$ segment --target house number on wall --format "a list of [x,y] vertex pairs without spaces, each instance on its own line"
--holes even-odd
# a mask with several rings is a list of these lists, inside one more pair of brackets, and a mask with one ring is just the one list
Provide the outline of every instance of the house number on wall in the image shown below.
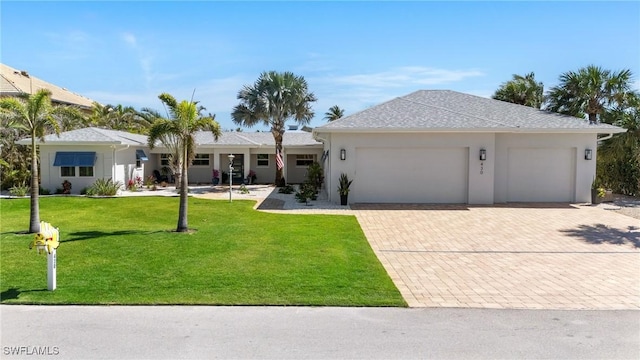
[[480,173],[482,176],[483,172],[483,162],[481,164]]

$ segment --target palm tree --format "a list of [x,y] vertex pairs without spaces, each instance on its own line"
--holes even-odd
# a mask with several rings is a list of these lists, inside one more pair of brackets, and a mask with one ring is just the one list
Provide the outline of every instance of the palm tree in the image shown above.
[[[308,86],[305,79],[290,72],[279,73],[274,71],[263,72],[253,86],[246,85],[239,91],[237,98],[241,101],[239,105],[235,106],[231,115],[234,123],[242,126],[251,127],[259,123],[269,126],[275,141],[276,156],[282,155],[282,141],[285,130],[285,122],[292,118],[300,125],[307,125],[313,117],[314,113],[311,108],[311,103],[316,101],[315,95],[308,91]],[[282,187],[286,183],[283,174],[283,167],[276,166],[275,184]]]
[[195,135],[197,131],[202,130],[211,131],[216,141],[221,134],[220,128],[213,115],[202,117],[201,112],[204,108],[198,106],[196,102],[184,100],[178,103],[172,95],[163,92],[159,98],[167,109],[169,115],[169,119],[160,118],[155,121],[149,130],[148,145],[152,150],[155,146],[157,141],[168,147],[172,147],[180,150],[181,163],[180,196],[179,214],[176,232],[184,232],[188,231],[187,213],[188,209],[188,168],[195,155]]
[[73,119],[80,122],[83,116],[77,108],[68,106],[53,106],[51,102],[51,92],[46,89],[42,89],[34,94],[25,94],[20,97],[13,97],[0,99],[0,115],[7,120],[6,124],[11,127],[21,129],[31,135],[31,173],[30,206],[30,218],[29,233],[36,233],[40,231],[39,203],[39,195],[38,154],[36,144],[36,139],[43,141],[45,135],[53,132],[60,134],[60,123],[62,119]]
[[610,140],[599,144],[597,163],[598,176],[606,185],[617,193],[636,195],[640,195],[640,94],[636,92],[630,92],[624,102],[615,108],[603,114],[602,122],[619,126],[628,130],[624,133],[615,134]]
[[119,130],[143,134],[147,132],[151,124],[148,120],[142,113],[137,111],[132,106],[114,105],[104,105],[94,102],[92,110],[91,121],[92,124],[97,126],[115,130]]
[[598,123],[607,109],[613,108],[621,104],[631,90],[631,82],[632,74],[630,70],[624,70],[617,72],[612,72],[593,65],[590,65],[575,72],[571,71],[564,73],[560,76],[560,85],[551,88],[547,96],[547,110],[578,117],[588,116],[590,124]]
[[324,120],[325,119],[329,122],[334,121],[343,117],[344,115],[344,109],[340,109],[338,105],[333,105],[335,106],[330,107],[328,111],[325,114]]
[[535,78],[535,74],[532,72],[523,76],[525,77],[515,74],[513,75],[513,79],[502,84],[492,97],[494,99],[513,103],[540,109],[544,101],[544,88],[542,82],[536,82]]

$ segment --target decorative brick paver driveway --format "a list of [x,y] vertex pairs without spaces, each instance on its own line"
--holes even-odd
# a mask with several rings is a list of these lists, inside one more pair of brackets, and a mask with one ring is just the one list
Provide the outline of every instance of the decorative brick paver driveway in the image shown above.
[[415,307],[462,307],[485,308],[559,309],[640,309],[640,220],[595,207],[563,204],[471,206],[377,205],[352,205],[352,207],[373,249],[410,306]]

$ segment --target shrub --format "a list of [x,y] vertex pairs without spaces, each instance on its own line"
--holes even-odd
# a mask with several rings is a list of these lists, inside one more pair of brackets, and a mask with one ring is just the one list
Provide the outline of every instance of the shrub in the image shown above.
[[30,187],[28,186],[24,183],[20,184],[22,185],[15,185],[9,189],[9,191],[10,195],[14,196],[18,196],[22,197],[27,196],[28,193],[29,195]]
[[307,200],[317,200],[316,193],[315,185],[309,182],[304,182],[306,183],[303,183],[299,190],[295,195],[295,198],[301,203],[305,203],[309,201]]
[[39,187],[39,194],[42,195],[49,195],[51,194],[50,190],[42,187]]
[[291,194],[295,191],[292,185],[286,185],[286,186],[279,188],[278,192],[284,194]]
[[103,179],[99,179],[94,182],[86,191],[86,195],[91,196],[115,196],[120,188],[122,183],[118,182],[113,182],[111,178],[107,179],[107,180]]

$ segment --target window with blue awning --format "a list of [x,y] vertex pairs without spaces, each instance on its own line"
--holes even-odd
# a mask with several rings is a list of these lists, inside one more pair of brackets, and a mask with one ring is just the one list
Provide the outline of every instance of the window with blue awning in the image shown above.
[[96,157],[96,152],[56,152],[56,154],[53,166],[70,167],[80,166],[83,167],[92,167],[95,165]]
[[148,157],[147,156],[144,152],[143,150],[139,149],[137,150],[136,151],[136,159],[142,161],[148,161]]

